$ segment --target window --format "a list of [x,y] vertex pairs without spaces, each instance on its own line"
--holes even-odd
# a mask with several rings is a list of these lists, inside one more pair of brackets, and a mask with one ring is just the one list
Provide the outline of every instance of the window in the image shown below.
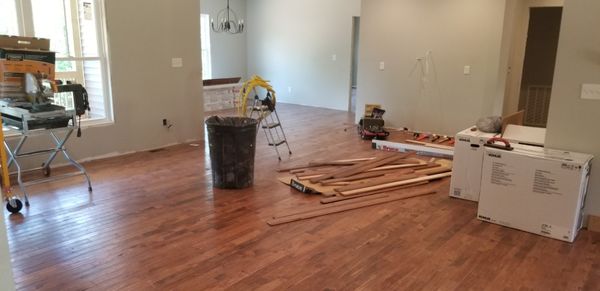
[[[105,49],[103,0],[0,0],[0,34],[30,36],[51,39],[51,48],[56,54],[56,78],[65,81],[72,81],[82,84],[88,92],[91,110],[88,114],[87,119],[112,119],[112,111],[109,95],[107,54]],[[70,100],[55,99],[55,102],[68,108],[74,106]]]
[[16,14],[16,9],[14,0],[0,0],[0,35],[15,35],[19,33],[18,28],[18,24]]
[[202,72],[203,80],[210,79],[212,78],[211,61],[210,38],[210,18],[208,14],[201,14],[201,48],[202,68]]

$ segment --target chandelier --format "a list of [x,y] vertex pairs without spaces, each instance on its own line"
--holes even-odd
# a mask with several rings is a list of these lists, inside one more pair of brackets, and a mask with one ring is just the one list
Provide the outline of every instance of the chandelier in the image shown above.
[[219,11],[217,15],[217,24],[216,26],[213,19],[211,19],[211,26],[213,31],[219,33],[223,32],[227,32],[233,34],[243,33],[245,27],[243,19],[239,19],[235,11],[231,9],[229,4],[229,0],[227,0],[227,7]]

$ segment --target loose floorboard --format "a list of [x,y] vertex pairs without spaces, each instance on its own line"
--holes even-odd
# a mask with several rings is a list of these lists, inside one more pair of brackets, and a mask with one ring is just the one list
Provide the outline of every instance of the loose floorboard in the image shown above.
[[[205,290],[216,289],[245,290],[435,290],[598,290],[600,286],[600,234],[582,231],[575,243],[571,244],[475,220],[476,203],[448,198],[449,178],[426,185],[438,190],[437,194],[414,198],[273,227],[264,222],[273,215],[295,207],[319,204],[320,197],[299,194],[276,180],[276,170],[279,166],[274,150],[266,145],[264,134],[258,133],[254,186],[243,190],[213,189],[207,147],[177,146],[154,152],[144,152],[85,164],[94,185],[94,193],[89,195],[81,177],[30,188],[32,205],[20,215],[9,215],[4,211],[17,288],[21,290]],[[369,142],[360,140],[354,129],[344,130],[354,117],[344,112],[293,105],[279,104],[278,110],[293,151],[292,160],[281,165],[301,164],[316,159],[366,157],[372,154]]]

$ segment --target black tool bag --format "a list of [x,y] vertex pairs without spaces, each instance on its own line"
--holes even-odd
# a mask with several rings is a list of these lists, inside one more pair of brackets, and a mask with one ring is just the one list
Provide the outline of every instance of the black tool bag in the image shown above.
[[77,116],[81,117],[85,112],[90,110],[88,96],[86,89],[80,84],[66,84],[57,86],[59,92],[73,92],[73,98],[75,110]]

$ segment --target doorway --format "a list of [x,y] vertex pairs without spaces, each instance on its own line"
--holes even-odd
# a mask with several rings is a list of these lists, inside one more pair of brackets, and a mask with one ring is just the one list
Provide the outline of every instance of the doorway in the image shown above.
[[351,51],[352,55],[351,66],[351,81],[349,101],[349,106],[348,110],[353,113],[357,112],[356,111],[356,104],[357,82],[358,72],[359,50],[359,43],[360,21],[360,17],[353,17],[352,24],[352,46]]
[[524,125],[540,127],[546,127],[556,59],[562,14],[562,7],[531,7],[529,10],[529,21],[522,75],[521,77],[518,110],[525,110],[524,121]]

